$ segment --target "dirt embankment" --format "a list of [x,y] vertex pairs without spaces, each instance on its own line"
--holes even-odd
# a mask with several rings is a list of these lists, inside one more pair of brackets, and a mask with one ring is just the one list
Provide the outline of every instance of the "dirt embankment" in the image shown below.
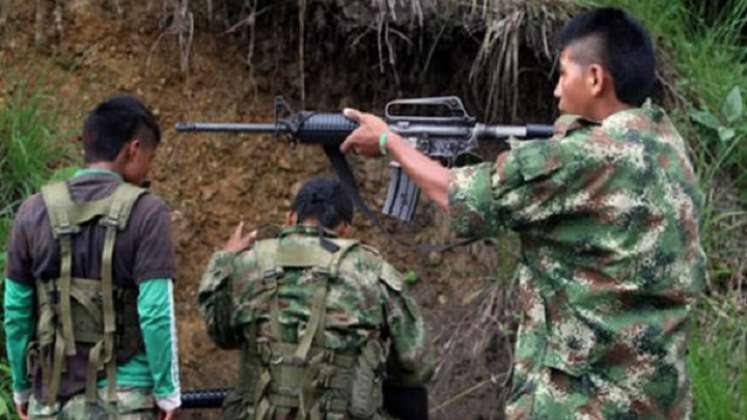
[[[192,46],[190,72],[180,73],[176,38],[163,32],[159,7],[128,9],[123,17],[110,10],[76,1],[64,11],[62,38],[57,37],[51,24],[41,45],[34,41],[34,4],[12,8],[0,39],[0,61],[6,88],[15,79],[51,81],[53,100],[64,117],[64,123],[74,138],[87,111],[103,98],[122,91],[140,96],[158,115],[165,135],[152,173],[153,191],[163,197],[173,209],[174,236],[177,244],[178,271],[176,293],[181,368],[184,389],[227,386],[235,381],[237,355],[219,350],[208,339],[196,307],[197,282],[211,253],[221,245],[238,221],[261,228],[261,235],[269,236],[283,219],[293,193],[309,176],[332,172],[321,150],[311,147],[293,147],[265,136],[184,135],[174,132],[174,122],[185,120],[220,121],[271,121],[274,94],[297,95],[297,65],[262,72],[262,57],[255,57],[254,78],[238,58],[247,54],[229,35],[197,31]],[[420,280],[412,287],[429,323],[431,335],[440,355],[438,373],[431,387],[431,407],[441,407],[432,418],[499,418],[497,397],[510,354],[509,339],[498,331],[510,331],[512,320],[503,316],[512,306],[511,293],[495,287],[490,295],[480,294],[497,271],[508,272],[513,257],[509,247],[478,244],[440,254],[423,255],[392,243],[360,215],[354,225],[362,240],[380,248],[402,270],[417,270]],[[442,242],[449,239],[444,232],[445,218],[429,203],[423,202],[413,225],[385,222],[397,240],[409,243]],[[307,109],[350,104],[351,97],[333,97],[352,83],[374,83],[366,79],[354,80],[355,69],[346,77],[320,74],[305,83],[317,85],[306,98]],[[367,202],[378,208],[383,202],[388,172],[386,162],[363,162],[351,159]],[[187,418],[212,418],[216,412],[188,413]],[[256,33],[258,42],[272,42],[273,33]],[[375,100],[357,105],[369,108]]]

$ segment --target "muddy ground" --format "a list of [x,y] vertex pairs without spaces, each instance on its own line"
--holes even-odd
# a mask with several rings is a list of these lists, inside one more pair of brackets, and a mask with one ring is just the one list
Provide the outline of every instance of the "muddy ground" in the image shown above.
[[[159,7],[128,10],[122,18],[110,9],[75,1],[65,11],[62,37],[50,24],[41,43],[34,41],[34,4],[12,6],[0,39],[1,87],[6,90],[22,79],[38,84],[46,78],[52,102],[60,112],[66,133],[63,140],[76,138],[84,114],[105,97],[120,92],[134,93],[150,105],[159,118],[165,134],[152,174],[153,190],[171,206],[177,252],[176,304],[183,389],[230,386],[236,378],[237,354],[220,351],[210,342],[197,312],[196,293],[199,277],[212,252],[219,247],[239,220],[260,229],[261,236],[271,236],[283,219],[293,193],[309,176],[333,172],[320,149],[291,145],[268,136],[188,135],[175,133],[174,123],[181,120],[265,122],[272,120],[272,101],[275,94],[298,98],[298,64],[263,72],[262,57],[255,57],[253,79],[241,58],[246,56],[246,46],[219,31],[195,31],[189,73],[180,72],[176,37],[163,32],[164,24]],[[387,228],[394,232],[392,242],[360,215],[354,223],[358,237],[377,247],[403,271],[417,270],[419,280],[411,287],[424,312],[439,356],[438,371],[429,391],[433,419],[476,419],[501,418],[498,397],[506,380],[504,373],[509,363],[512,302],[508,281],[495,288],[496,277],[506,280],[515,256],[514,247],[482,243],[437,254],[421,254],[397,243],[441,243],[450,239],[445,230],[446,219],[432,204],[422,201],[415,222],[409,225],[386,220]],[[380,111],[381,99],[351,103],[355,98],[340,95],[350,83],[383,83],[362,78],[312,75],[304,82],[311,87],[306,96],[306,108],[333,111],[346,104]],[[351,159],[367,202],[377,208],[383,203],[388,174],[387,162],[363,162]],[[183,412],[183,418],[217,418],[217,411]],[[268,41],[272,34],[257,33],[258,42]]]

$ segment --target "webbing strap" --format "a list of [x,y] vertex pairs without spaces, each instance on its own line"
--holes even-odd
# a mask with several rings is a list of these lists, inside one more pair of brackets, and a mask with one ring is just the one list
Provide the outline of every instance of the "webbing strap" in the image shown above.
[[[345,413],[347,410],[348,404],[347,400],[339,398],[331,398],[329,399],[325,399],[316,404],[314,409],[312,409],[311,413],[313,416],[313,411],[317,409],[324,409],[325,411],[329,411]],[[271,394],[266,397],[273,405],[286,408],[300,408],[299,402],[298,398],[279,394]]]
[[334,243],[340,247],[340,248],[334,255],[332,259],[328,268],[330,275],[330,277],[334,278],[338,276],[339,271],[339,267],[343,259],[349,251],[359,244],[359,241],[355,240],[338,240]]
[[103,363],[105,367],[108,384],[107,395],[107,401],[116,402],[116,358],[114,354],[116,326],[116,317],[114,305],[113,280],[113,267],[112,263],[114,247],[116,240],[117,229],[125,229],[132,208],[139,197],[146,190],[127,183],[121,183],[111,196],[111,203],[108,215],[100,221],[106,226],[106,230],[102,260],[102,305],[104,322],[103,355]]
[[121,183],[110,197],[111,205],[109,212],[106,218],[99,222],[107,225],[112,224],[117,226],[119,230],[124,230],[127,226],[132,208],[139,197],[147,191],[130,183]]
[[71,209],[75,207],[75,203],[72,200],[64,182],[59,182],[46,185],[42,187],[42,196],[46,206],[48,215],[55,239],[62,234],[67,234],[77,232],[77,227],[71,223],[69,215]]
[[[323,333],[326,315],[326,299],[328,292],[328,277],[325,276],[316,291],[312,300],[311,315],[309,322],[306,327],[304,335],[300,341],[294,355],[298,360],[306,361],[310,348],[315,336],[319,336],[319,331],[322,331],[321,338],[323,339]],[[316,344],[323,347],[323,340],[322,342]]]
[[101,359],[103,347],[103,340],[101,340],[93,346],[89,352],[88,364],[86,370],[86,377],[85,394],[87,403],[95,404],[97,400],[97,375],[102,363]]
[[268,386],[272,380],[269,370],[265,367],[262,372],[256,385],[254,398],[255,416],[256,420],[263,420],[269,412],[270,404],[265,395]]
[[71,239],[70,235],[63,235],[60,239],[61,267],[61,274],[59,286],[60,290],[60,299],[62,327],[62,334],[65,345],[65,354],[68,356],[74,356],[76,352],[75,345],[75,339],[72,324],[71,297],[71,276],[72,254]]
[[116,357],[112,357],[112,361],[106,365],[107,386],[108,384],[107,393],[107,401],[111,403],[116,403],[117,399],[116,390]]
[[263,276],[262,281],[272,282],[270,291],[268,291],[268,296],[271,300],[270,321],[270,333],[273,341],[281,341],[281,329],[279,323],[278,290],[279,286],[277,280],[279,273],[273,257],[277,254],[278,240],[264,240],[256,243],[254,249],[257,255],[258,265]]
[[[312,345],[310,353],[312,357],[320,353],[324,353],[324,359],[326,363],[332,366],[345,369],[352,368],[355,364],[357,358],[355,350],[349,350],[341,352],[320,347],[317,345]],[[298,346],[294,344],[278,342],[267,343],[271,354],[293,354]]]
[[108,225],[106,230],[102,262],[102,301],[104,320],[104,337],[103,341],[104,347],[103,361],[107,366],[108,392],[107,396],[110,401],[116,401],[115,386],[116,369],[112,369],[112,365],[116,364],[116,357],[113,356],[114,350],[114,336],[116,329],[115,315],[113,297],[112,263],[113,251],[116,238],[116,225]]
[[50,380],[46,382],[48,384],[46,399],[48,404],[52,404],[56,401],[61,382],[62,373],[64,369],[63,365],[64,361],[65,351],[64,352],[65,347],[64,340],[59,329],[57,329],[56,333],[52,365]]
[[282,332],[280,326],[279,320],[278,285],[275,281],[275,288],[272,295],[271,311],[270,318],[271,335],[273,340],[278,341],[282,340]]
[[100,200],[75,204],[73,208],[75,210],[67,215],[71,224],[76,225],[81,225],[93,219],[93,218],[107,214],[110,206],[110,198]]
[[330,263],[334,254],[330,253],[320,246],[309,246],[308,244],[294,243],[286,244],[280,243],[277,248],[277,252],[275,256],[275,266],[285,267],[300,268],[319,266],[320,267],[327,267]]

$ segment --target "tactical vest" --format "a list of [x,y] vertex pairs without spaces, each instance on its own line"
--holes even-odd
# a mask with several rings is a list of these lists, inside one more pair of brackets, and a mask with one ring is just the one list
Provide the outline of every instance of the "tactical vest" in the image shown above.
[[[116,401],[116,365],[125,361],[144,348],[137,312],[137,288],[118,288],[113,282],[113,272],[112,261],[117,232],[126,228],[132,208],[137,200],[146,190],[127,183],[121,183],[110,197],[95,201],[79,203],[74,203],[64,182],[48,184],[42,188],[42,196],[47,209],[54,237],[59,242],[61,266],[59,278],[46,281],[37,280],[37,316],[36,341],[31,352],[41,366],[42,379],[47,391],[42,401],[50,405],[57,400],[63,373],[70,367],[66,357],[75,356],[82,343],[90,348],[86,365],[85,388],[87,402],[96,402],[97,382],[100,371],[105,370],[108,383],[107,401]],[[72,240],[82,225],[93,222],[96,218],[106,228],[101,267],[101,279],[72,278]]]
[[[274,239],[257,242],[255,248],[261,278],[254,279],[262,291],[252,303],[264,307],[270,306],[270,337],[257,337],[257,317],[244,332],[246,336],[243,344],[239,387],[250,411],[238,414],[237,418],[269,419],[295,412],[295,418],[317,420],[332,418],[378,419],[382,405],[382,383],[386,356],[383,343],[378,339],[369,339],[362,348],[340,352],[325,347],[325,332],[326,300],[330,284],[336,282],[340,263],[346,253],[358,245],[357,240],[330,239],[339,249],[331,253],[320,246],[311,246]],[[278,291],[286,270],[294,269],[311,270],[313,280],[309,283],[316,286],[311,303],[310,316],[303,335],[294,343],[284,342],[281,335],[278,302]]]

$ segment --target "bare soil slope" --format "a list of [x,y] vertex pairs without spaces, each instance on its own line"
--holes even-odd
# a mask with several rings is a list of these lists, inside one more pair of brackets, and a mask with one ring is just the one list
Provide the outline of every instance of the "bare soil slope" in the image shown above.
[[[65,12],[61,39],[50,24],[43,43],[35,43],[33,2],[12,8],[0,38],[0,88],[9,90],[19,78],[38,84],[43,78],[50,82],[54,102],[59,108],[71,138],[77,136],[84,114],[103,98],[122,91],[137,95],[153,108],[166,134],[152,174],[153,190],[171,206],[178,255],[177,312],[183,389],[228,386],[236,379],[237,354],[218,350],[207,337],[196,306],[197,283],[211,253],[220,246],[239,221],[261,228],[261,237],[273,234],[288,208],[292,194],[308,176],[332,172],[321,150],[310,147],[293,147],[266,136],[181,135],[173,130],[176,120],[224,121],[271,121],[273,95],[287,92],[269,91],[266,86],[293,86],[296,68],[270,74],[255,71],[255,79],[250,81],[248,69],[235,58],[245,54],[227,35],[196,33],[192,49],[190,73],[180,73],[176,40],[168,34],[161,36],[160,9],[147,7],[118,16],[114,11],[76,1]],[[380,248],[401,270],[417,270],[420,280],[412,287],[427,317],[433,341],[439,352],[439,369],[431,389],[432,418],[500,418],[498,395],[506,378],[502,375],[510,357],[510,338],[500,334],[499,325],[509,332],[512,321],[503,315],[512,307],[511,294],[495,287],[483,294],[497,271],[509,271],[513,256],[491,245],[479,244],[439,254],[423,255],[389,241],[360,215],[354,224],[363,240]],[[445,218],[428,203],[423,203],[416,222],[409,226],[387,221],[397,240],[410,243],[442,242],[449,239],[444,232]],[[388,175],[386,163],[353,161],[366,201],[376,208],[382,204]],[[217,418],[217,410],[182,414],[188,418]],[[334,98],[320,98],[321,103],[336,103]],[[314,109],[314,98],[308,98],[307,108]]]

